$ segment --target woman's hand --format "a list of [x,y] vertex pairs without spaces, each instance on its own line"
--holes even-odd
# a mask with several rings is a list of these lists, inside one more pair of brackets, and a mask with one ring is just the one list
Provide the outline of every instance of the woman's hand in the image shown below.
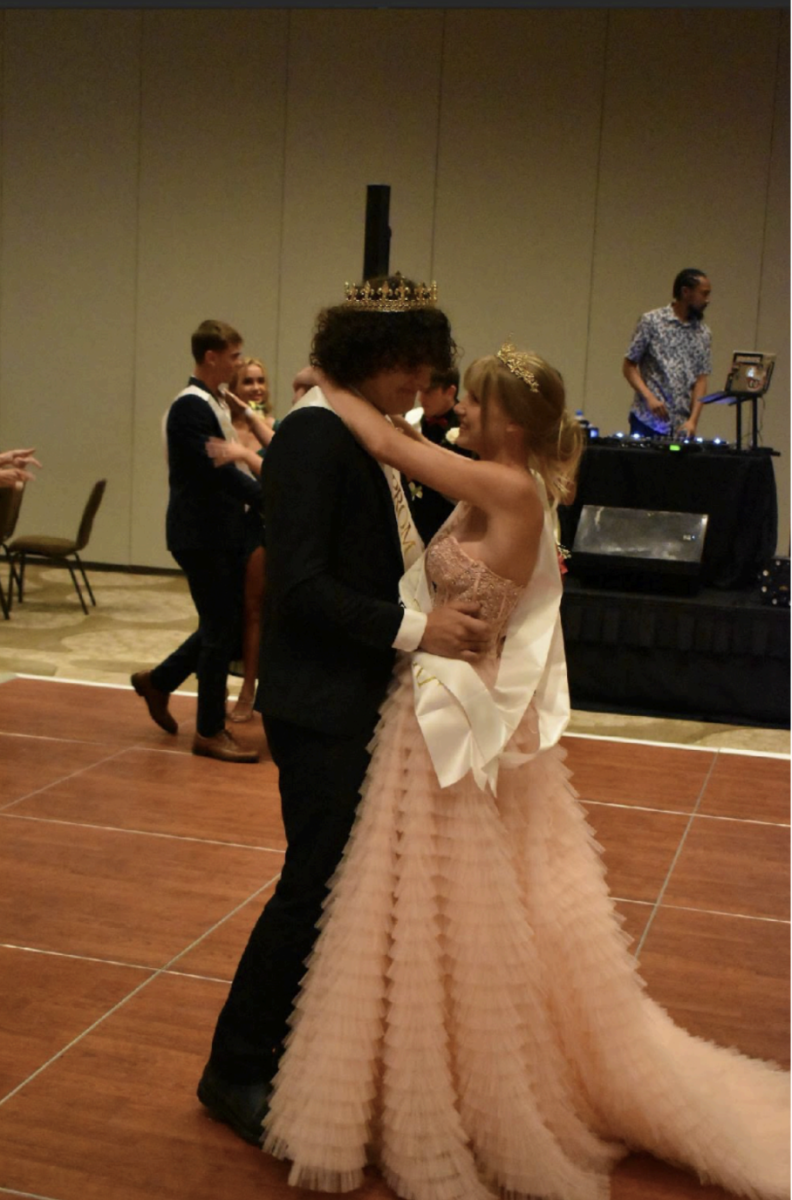
[[410,423],[405,417],[398,415],[393,415],[390,419],[395,427],[401,432],[410,437],[415,441],[428,443],[428,439],[425,439],[418,427]]
[[206,450],[208,455],[213,461],[215,467],[222,467],[231,463],[242,464],[248,467],[253,474],[260,477],[262,466],[262,459],[256,452],[236,441],[227,441],[221,438],[209,438],[206,443]]
[[324,377],[318,369],[310,365],[301,369],[294,378],[292,385],[293,391],[293,404],[302,399],[305,394],[315,386],[321,386]]
[[[263,447],[267,448],[274,435],[274,419],[270,421],[262,417],[243,401],[227,388],[222,394],[228,405],[232,418],[239,416],[244,418],[249,429]],[[243,460],[251,467],[252,463],[246,456]],[[216,442],[222,439],[211,439]]]
[[24,469],[29,465],[41,468],[41,463],[33,457],[36,448],[29,448],[27,449],[16,449],[0,453],[0,467],[4,467],[9,466]]
[[222,398],[227,404],[232,417],[245,416],[249,411],[249,406],[226,387],[222,392]]
[[0,488],[12,488],[21,489],[25,482],[32,481],[35,477],[34,475],[20,467],[10,466],[0,466]]

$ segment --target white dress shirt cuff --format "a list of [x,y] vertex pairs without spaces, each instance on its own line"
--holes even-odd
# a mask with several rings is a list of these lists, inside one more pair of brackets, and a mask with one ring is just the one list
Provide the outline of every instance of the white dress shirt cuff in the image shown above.
[[393,644],[394,649],[408,652],[417,650],[425,632],[427,621],[427,614],[409,609],[404,611],[402,621]]

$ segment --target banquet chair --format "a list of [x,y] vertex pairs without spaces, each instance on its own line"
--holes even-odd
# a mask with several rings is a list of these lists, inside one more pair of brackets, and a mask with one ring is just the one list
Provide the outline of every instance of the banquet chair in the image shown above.
[[24,492],[24,482],[21,487],[6,488],[0,489],[0,553],[9,565],[8,588],[8,599],[4,593],[0,582],[0,602],[5,620],[10,618],[10,597],[14,582],[18,582],[17,570],[9,553],[9,542],[15,530]]
[[[106,480],[101,480],[94,484],[83,512],[76,538],[70,539],[40,535],[30,535],[13,539],[8,548],[12,567],[15,572],[18,598],[21,602],[24,598],[24,576],[27,559],[40,559],[66,566],[69,571],[84,612],[89,613],[74,567],[78,567],[93,606],[96,602],[82,563],[79,554],[87,545],[91,534],[93,522],[105,492]],[[13,595],[13,581],[9,579],[8,607],[11,608]]]

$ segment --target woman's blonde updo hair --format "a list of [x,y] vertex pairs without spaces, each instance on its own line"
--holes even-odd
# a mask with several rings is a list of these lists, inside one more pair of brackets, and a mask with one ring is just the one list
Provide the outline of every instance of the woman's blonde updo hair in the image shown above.
[[524,430],[528,454],[528,466],[540,476],[544,483],[551,503],[563,503],[572,491],[577,470],[584,445],[583,434],[578,422],[565,409],[565,390],[561,374],[537,354],[529,351],[518,355],[520,367],[532,376],[533,384],[519,377],[496,355],[487,356],[474,361],[465,372],[464,386],[481,405],[483,425],[486,429],[488,404],[494,395],[499,400],[507,416]]

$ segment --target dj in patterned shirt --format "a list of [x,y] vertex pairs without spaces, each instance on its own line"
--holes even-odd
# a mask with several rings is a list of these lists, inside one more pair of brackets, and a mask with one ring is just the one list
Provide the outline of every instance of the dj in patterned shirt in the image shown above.
[[673,281],[673,303],[646,313],[640,318],[623,362],[623,374],[635,392],[629,416],[631,432],[653,437],[670,435],[695,436],[711,366],[711,331],[702,319],[711,293],[711,282],[703,271],[689,268],[680,272]]

